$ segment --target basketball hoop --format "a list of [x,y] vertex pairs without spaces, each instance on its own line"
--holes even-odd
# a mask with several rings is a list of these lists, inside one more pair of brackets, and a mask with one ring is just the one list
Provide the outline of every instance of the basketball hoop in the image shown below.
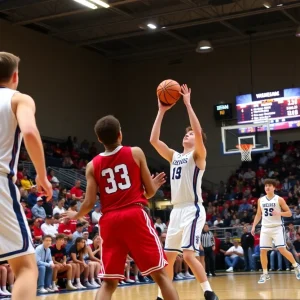
[[252,161],[251,155],[251,151],[253,147],[253,145],[251,144],[240,144],[236,146],[240,151],[241,155],[241,160],[244,161]]

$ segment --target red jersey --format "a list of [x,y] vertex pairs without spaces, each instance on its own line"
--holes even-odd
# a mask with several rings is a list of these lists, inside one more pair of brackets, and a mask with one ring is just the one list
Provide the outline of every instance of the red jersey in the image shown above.
[[133,157],[131,147],[120,146],[110,153],[101,153],[92,160],[94,168],[94,177],[99,187],[101,203],[101,209],[102,213],[118,209],[138,203],[145,205],[147,205],[147,200],[144,195],[144,190],[141,178],[141,174],[139,166],[136,163]]

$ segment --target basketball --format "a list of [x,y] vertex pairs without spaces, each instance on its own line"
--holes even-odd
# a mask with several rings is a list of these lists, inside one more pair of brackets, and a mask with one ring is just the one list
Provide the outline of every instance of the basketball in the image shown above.
[[182,95],[180,94],[181,88],[179,84],[179,83],[171,79],[170,79],[162,81],[157,88],[157,96],[163,105],[171,105],[178,101]]

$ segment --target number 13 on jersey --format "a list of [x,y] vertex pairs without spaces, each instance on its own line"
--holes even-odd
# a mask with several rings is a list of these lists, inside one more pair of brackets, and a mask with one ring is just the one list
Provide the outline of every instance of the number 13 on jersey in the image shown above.
[[[102,170],[101,175],[107,179],[107,184],[108,182],[109,186],[105,187],[105,191],[107,194],[111,194],[117,192],[118,189],[123,190],[125,190],[131,187],[131,183],[129,178],[127,166],[125,164],[121,164],[116,166],[112,169],[113,168],[107,168]],[[123,181],[117,182],[114,175],[118,173],[119,173],[122,180]]]

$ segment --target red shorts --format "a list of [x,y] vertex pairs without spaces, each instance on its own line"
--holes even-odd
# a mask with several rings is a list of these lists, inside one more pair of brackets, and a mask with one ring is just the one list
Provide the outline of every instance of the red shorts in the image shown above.
[[168,264],[160,242],[152,223],[146,212],[139,206],[137,205],[106,213],[102,216],[99,221],[101,237],[103,241],[102,246],[102,267],[100,271],[99,278],[124,280],[124,268],[128,254],[133,258],[143,276],[147,275],[163,268]]

